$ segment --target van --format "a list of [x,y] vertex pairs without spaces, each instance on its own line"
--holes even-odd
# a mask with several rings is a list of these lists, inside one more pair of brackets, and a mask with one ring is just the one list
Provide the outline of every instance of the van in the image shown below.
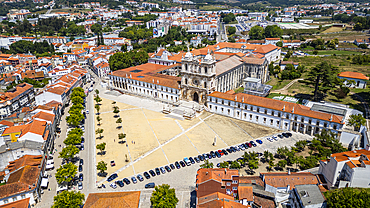
[[145,185],[145,188],[154,188],[155,187],[155,183],[149,183]]

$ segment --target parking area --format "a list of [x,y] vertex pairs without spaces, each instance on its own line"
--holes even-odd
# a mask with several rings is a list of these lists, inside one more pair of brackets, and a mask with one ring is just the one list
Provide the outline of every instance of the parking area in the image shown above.
[[[192,157],[197,155],[224,148],[281,132],[279,130],[222,116],[205,112],[198,117],[191,120],[178,120],[167,117],[162,113],[131,105],[120,102],[113,104],[113,100],[103,98],[100,113],[102,120],[100,126],[95,121],[95,129],[100,128],[104,129],[103,135],[102,139],[96,139],[96,144],[104,142],[106,143],[105,155],[96,155],[96,163],[102,160],[108,164],[108,176],[113,173],[117,173],[119,179],[128,178],[134,175],[173,163],[187,157]],[[119,116],[122,120],[122,128],[116,128],[121,125],[115,123],[118,117],[114,118],[113,107],[115,105],[119,106],[120,111]],[[118,138],[118,133],[126,133],[125,143],[120,142]],[[106,178],[98,176],[97,181],[101,183],[105,183]],[[113,159],[116,165],[111,168],[110,163]],[[271,146],[271,144],[262,144],[260,148],[266,145]]]

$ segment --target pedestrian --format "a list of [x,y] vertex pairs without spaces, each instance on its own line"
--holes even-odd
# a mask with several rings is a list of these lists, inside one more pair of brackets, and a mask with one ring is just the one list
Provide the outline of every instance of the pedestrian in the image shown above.
[[114,141],[115,143],[115,138]]
[[126,144],[126,147],[128,147],[128,144]]

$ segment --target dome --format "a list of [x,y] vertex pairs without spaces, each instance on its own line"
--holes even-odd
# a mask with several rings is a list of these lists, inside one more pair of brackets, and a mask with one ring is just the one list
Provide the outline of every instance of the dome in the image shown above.
[[189,50],[185,55],[185,58],[192,58],[192,54]]
[[213,59],[212,55],[208,53],[205,57],[204,60],[207,61],[211,61]]

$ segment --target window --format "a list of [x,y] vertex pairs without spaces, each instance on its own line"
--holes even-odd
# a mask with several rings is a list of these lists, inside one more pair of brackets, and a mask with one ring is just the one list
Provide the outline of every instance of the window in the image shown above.
[[227,182],[227,186],[231,186],[231,183],[229,182]]
[[245,112],[244,115],[245,120],[247,115]]
[[204,82],[204,88],[207,88],[207,82]]
[[224,109],[222,108],[221,108],[221,109],[222,114]]
[[4,199],[4,204],[8,203],[8,202],[7,198],[5,201]]
[[212,109],[212,105],[209,105],[209,108]]
[[312,122],[311,118],[310,120],[309,118],[309,124],[313,123]]
[[289,126],[288,125],[288,123],[285,123],[285,127]]
[[250,120],[252,120],[252,114],[250,114]]
[[240,113],[241,112],[237,111],[237,115],[239,118]]
[[265,108],[264,113],[267,114],[267,110]]
[[278,127],[280,122],[278,121],[276,121],[276,122],[276,123]]
[[281,117],[281,113],[279,111],[278,116],[279,117]]
[[287,114],[286,113],[286,118],[289,119],[289,115]]
[[301,121],[302,122],[304,122],[304,118],[302,116]]
[[238,103],[238,108],[240,108],[240,103]]
[[204,67],[204,71],[207,75],[208,71],[207,67]]
[[237,190],[237,187],[232,187],[232,190]]
[[297,121],[297,116],[296,117],[295,115],[294,120]]
[[259,112],[259,108],[257,108],[257,112]]
[[260,116],[256,116],[256,121],[258,121],[259,117]]
[[263,118],[263,122],[266,123],[266,118]]
[[12,198],[13,201],[17,201],[17,198],[15,197]]
[[215,106],[215,111],[217,111],[217,106]]
[[185,83],[187,86],[188,82],[187,78],[185,78],[185,79]]
[[270,125],[273,125],[273,119],[270,119]]
[[224,100],[223,101],[222,99],[221,104],[224,105]]
[[21,197],[23,199],[25,199],[25,194],[22,194]]
[[248,110],[248,106],[246,105],[244,106],[245,110]]
[[333,129],[337,129],[337,125],[335,125],[334,124]]
[[272,110],[271,115],[274,116],[274,111],[273,112]]
[[228,109],[228,115],[230,115],[230,109]]
[[324,123],[324,127],[326,128],[327,127],[327,123]]
[[237,180],[233,180],[232,183],[234,184],[238,184],[238,181]]
[[317,120],[316,125],[319,126],[320,124],[319,120],[318,122]]

